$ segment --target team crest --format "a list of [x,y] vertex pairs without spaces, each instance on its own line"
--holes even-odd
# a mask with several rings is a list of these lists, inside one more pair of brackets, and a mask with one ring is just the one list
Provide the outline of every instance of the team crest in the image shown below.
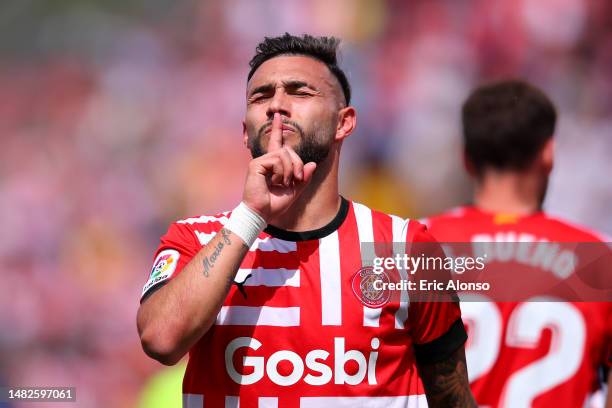
[[[360,302],[361,302],[366,306],[373,308],[381,308],[389,302],[390,296],[390,291],[387,285],[390,281],[388,275],[383,271],[379,274],[375,273],[372,266],[362,268],[356,272],[352,279],[352,286],[353,292]],[[381,283],[373,284],[377,281]],[[382,284],[385,284],[383,289]]]

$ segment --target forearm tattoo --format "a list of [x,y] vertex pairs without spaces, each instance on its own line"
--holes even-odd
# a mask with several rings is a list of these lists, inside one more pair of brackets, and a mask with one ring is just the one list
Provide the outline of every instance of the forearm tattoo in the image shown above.
[[423,364],[419,366],[419,371],[426,393],[429,406],[432,408],[442,407],[447,408],[455,407],[459,408],[470,407],[477,407],[476,403],[469,387],[465,357],[464,348],[461,347],[447,359],[439,362],[427,364]]
[[211,269],[214,265],[222,251],[226,246],[230,246],[232,243],[229,234],[231,233],[223,227],[219,232],[219,233],[223,239],[219,242],[216,245],[213,252],[209,256],[205,256],[203,260],[203,276],[208,277]]

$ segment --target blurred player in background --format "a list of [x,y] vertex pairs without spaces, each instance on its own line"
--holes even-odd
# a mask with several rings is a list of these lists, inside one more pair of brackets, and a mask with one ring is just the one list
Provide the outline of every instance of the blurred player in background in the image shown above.
[[189,360],[183,384],[184,406],[267,407],[425,407],[469,407],[475,404],[468,385],[463,346],[466,336],[457,302],[419,303],[390,303],[380,308],[367,307],[353,294],[352,279],[369,262],[360,247],[360,242],[433,241],[420,224],[377,212],[338,195],[339,154],[342,144],[356,125],[356,111],[350,104],[350,86],[336,59],[337,40],[333,38],[288,35],[265,39],[257,48],[248,77],[243,138],[253,157],[248,167],[242,202],[230,213],[184,219],[171,225],[158,248],[149,281],[145,285],[138,314],[138,327],[143,347],[148,355],[165,364],[176,364],[189,350]]
[[[549,175],[553,167],[553,136],[556,120],[556,111],[548,96],[525,82],[509,80],[483,86],[472,92],[462,108],[464,150],[466,167],[475,181],[474,203],[430,218],[426,221],[432,234],[441,242],[473,242],[484,239],[502,241],[508,237],[534,242],[542,240],[561,242],[591,242],[600,240],[597,234],[550,216],[542,211]],[[470,337],[467,352],[471,386],[479,406],[519,408],[526,407],[583,407],[588,398],[599,386],[598,372],[606,363],[607,348],[611,341],[612,308],[610,303],[555,302],[495,302],[490,299],[479,303],[463,302],[462,309]]]

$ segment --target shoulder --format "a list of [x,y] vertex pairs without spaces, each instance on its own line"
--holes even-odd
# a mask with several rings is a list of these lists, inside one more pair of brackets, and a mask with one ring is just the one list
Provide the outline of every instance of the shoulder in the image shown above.
[[230,211],[226,211],[218,214],[212,215],[203,215],[182,219],[175,221],[175,224],[178,224],[195,226],[211,224],[217,224],[224,225],[228,220],[231,213]]
[[377,236],[393,242],[413,241],[420,242],[430,242],[435,240],[427,230],[427,226],[418,220],[408,219],[395,215],[372,209],[358,202],[351,201],[351,205],[357,219],[357,224],[368,222],[374,230],[375,240]]
[[360,230],[360,236],[362,236],[361,231],[371,228],[374,235],[372,241],[381,239],[398,241],[405,227],[406,220],[399,216],[387,213],[373,209],[361,203],[354,201],[350,201],[351,209],[354,215],[358,230]]
[[466,206],[459,206],[448,210],[441,213],[419,219],[420,222],[430,228],[436,225],[463,221],[470,213],[470,208]]
[[612,237],[606,235],[598,232],[585,226],[578,224],[556,215],[542,212],[541,215],[541,220],[547,224],[548,228],[553,229],[558,235],[562,235],[565,240],[573,240],[577,242],[612,242]]
[[227,211],[213,215],[203,215],[177,220],[170,225],[166,234],[162,237],[162,241],[167,240],[189,242],[198,243],[201,245],[206,245],[214,235],[217,232],[226,224],[232,212]]

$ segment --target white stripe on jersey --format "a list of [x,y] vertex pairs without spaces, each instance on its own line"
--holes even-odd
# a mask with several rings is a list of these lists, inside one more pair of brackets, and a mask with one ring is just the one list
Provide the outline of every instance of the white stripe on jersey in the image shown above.
[[278,398],[274,397],[259,397],[258,400],[258,408],[278,408]]
[[275,307],[263,306],[259,307],[243,306],[223,306],[217,316],[216,325],[235,325],[258,326],[267,326],[288,327],[300,325],[300,307]]
[[250,248],[250,251],[258,250],[268,252],[275,251],[281,253],[288,253],[297,251],[297,246],[296,242],[291,241],[287,241],[276,238],[270,237],[266,237],[262,239],[257,238],[253,244]]
[[[373,260],[376,256],[373,245],[374,241],[373,223],[371,210],[367,207],[359,203],[354,202],[353,206],[357,224],[359,240],[361,245],[360,250],[361,252],[362,266],[373,266]],[[362,245],[367,242],[370,245]]]
[[[278,397],[258,397],[258,408],[278,408]],[[225,396],[225,408],[240,408],[240,400],[239,396]]]
[[225,399],[225,408],[239,408],[240,406],[239,397],[237,396],[226,396]]
[[394,396],[372,397],[300,397],[300,408],[316,408],[323,407],[346,408],[358,407],[379,408],[423,408],[427,407],[427,401],[425,395],[412,395],[408,396]]
[[[399,217],[392,215],[392,232],[394,249],[393,250],[394,254],[404,255],[406,248],[405,242],[409,220],[404,220]],[[399,307],[395,314],[395,329],[404,329],[404,323],[408,316],[408,310],[409,298],[407,290],[403,289],[400,294],[400,298]],[[398,269],[401,280],[408,280],[408,275],[404,268],[400,267]]]
[[[270,252],[275,251],[279,253],[288,253],[297,251],[297,246],[296,242],[288,241],[270,237],[266,237],[264,238],[256,238],[249,250],[252,251],[258,250],[266,252]],[[208,244],[217,233],[206,233],[196,230],[195,231],[196,236],[202,246]]]
[[219,216],[205,216],[205,215],[198,217],[187,218],[187,219],[177,221],[178,224],[191,224],[200,223],[219,222],[225,224],[228,220],[227,216],[230,212],[224,212],[222,216],[218,217]]
[[341,285],[340,254],[338,232],[336,231],[319,240],[320,273],[321,291],[321,309],[322,313],[321,318],[322,325],[342,326],[342,308]]
[[[359,240],[361,244],[361,252],[362,266],[373,266],[373,260],[376,256],[374,249],[374,239],[372,213],[370,209],[359,203],[353,202],[353,206],[357,223]],[[364,314],[363,319],[363,325],[366,327],[378,327],[382,308],[370,308],[366,306],[363,306],[363,310]],[[367,242],[367,246],[363,244]]]
[[204,396],[200,394],[183,394],[182,397],[182,407],[185,408],[203,408],[204,406]]
[[[244,284],[244,286],[257,286],[280,287],[284,286],[299,287],[300,285],[300,270],[296,269],[274,268],[276,269],[257,268],[252,269],[239,269],[234,280],[235,282]],[[247,275],[252,275],[248,278],[247,280]]]
[[216,234],[217,233],[204,233],[197,230],[195,230],[196,238],[197,236],[198,240],[202,246],[207,245],[212,239]]

